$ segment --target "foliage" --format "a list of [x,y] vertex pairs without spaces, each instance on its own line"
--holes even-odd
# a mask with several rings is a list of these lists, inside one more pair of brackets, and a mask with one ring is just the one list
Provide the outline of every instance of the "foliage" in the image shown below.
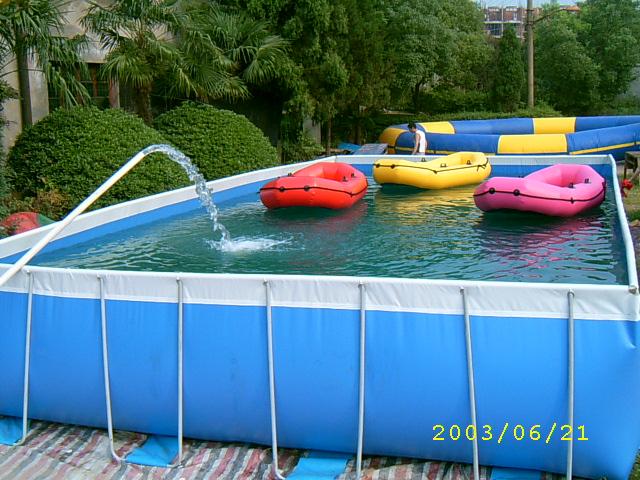
[[[138,151],[151,144],[167,143],[160,134],[147,126],[138,118],[115,109],[101,111],[95,107],[76,107],[68,110],[58,109],[22,133],[9,153],[8,163],[15,174],[13,184],[14,188],[24,196],[40,200],[41,212],[57,218],[77,204],[92,192]],[[162,155],[157,154],[149,157],[118,182],[99,202],[99,207],[187,185],[188,179],[180,167]]]
[[154,126],[174,145],[193,160],[205,178],[209,180],[234,175],[239,173],[273,166],[278,164],[276,151],[262,132],[245,117],[226,110],[220,110],[208,105],[187,102],[181,106],[157,117]]
[[601,104],[597,113],[600,115],[640,115],[640,97],[630,96],[623,96],[605,104]]
[[591,58],[586,49],[578,40],[578,20],[576,16],[565,12],[559,12],[551,15],[538,25],[536,32],[535,61],[537,81],[537,89],[540,98],[544,98],[564,113],[571,114],[578,114],[587,112],[598,103],[598,89],[599,77],[598,66]]
[[[287,42],[280,36],[271,34],[265,21],[254,20],[241,11],[237,12],[223,10],[214,3],[204,2],[197,5],[190,13],[198,29],[209,38],[215,47],[219,50],[228,72],[241,89],[247,92],[250,85],[262,85],[276,77],[280,66],[287,61],[286,50],[288,46]],[[226,92],[222,92],[220,96],[224,96]]]
[[[5,153],[2,147],[3,129],[6,123],[5,119],[0,115],[0,219],[4,218],[9,212],[7,205],[7,201],[10,189],[6,172],[5,157]],[[3,109],[3,104],[7,99],[16,98],[17,92],[6,82],[0,79],[0,113]],[[0,232],[0,237],[2,236],[3,232]]]
[[475,89],[484,84],[486,74],[491,58],[491,48],[483,32],[481,12],[475,3],[467,0],[455,2],[436,0],[408,0],[399,4],[388,2],[389,32],[387,43],[392,56],[395,73],[393,84],[393,90],[400,104],[409,105],[403,98],[410,98],[412,107],[418,111],[419,96],[424,89],[442,84],[452,87]]
[[494,70],[494,78],[491,93],[492,102],[499,109],[503,111],[514,111],[519,107],[521,97],[525,84],[525,72],[523,58],[523,51],[522,46],[517,38],[513,28],[506,28],[502,37],[498,45]]
[[[180,6],[175,0],[116,0],[105,5],[93,3],[83,21],[85,27],[98,36],[101,46],[109,51],[101,71],[107,78],[116,79],[133,90],[136,111],[147,123],[151,123],[152,116],[150,96],[155,83],[162,77],[170,87],[169,94],[192,95],[203,98],[227,96],[232,97],[246,97],[246,89],[227,73],[228,61],[210,39]],[[176,43],[175,38],[181,39]]]
[[303,131],[295,141],[286,141],[282,143],[282,162],[287,164],[301,162],[315,158],[323,154],[325,150],[322,146],[315,141],[308,132]]
[[488,94],[481,90],[466,90],[442,86],[420,94],[418,102],[419,110],[431,114],[441,114],[454,112],[485,111],[489,106],[489,101]]
[[[69,106],[88,100],[88,93],[78,78],[78,72],[85,73],[87,67],[81,60],[80,54],[85,44],[85,37],[79,36],[69,39],[63,37],[63,9],[67,2],[63,0],[20,0],[0,4],[0,70],[6,75],[14,72],[6,67],[14,55],[17,61],[17,69],[22,90],[28,83],[27,78],[29,69],[28,62],[30,58],[35,60],[37,68],[43,72],[60,97],[64,105]],[[31,125],[31,114],[28,96],[21,92],[23,124]]]
[[579,38],[593,61],[600,65],[599,72],[599,93],[603,100],[609,101],[616,96],[625,92],[634,77],[634,70],[640,62],[640,0],[586,0],[581,5],[580,20],[583,26],[578,31]]

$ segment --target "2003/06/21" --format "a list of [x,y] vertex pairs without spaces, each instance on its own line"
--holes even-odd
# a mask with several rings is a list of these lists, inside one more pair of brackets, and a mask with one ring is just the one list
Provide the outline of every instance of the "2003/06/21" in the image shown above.
[[588,441],[586,434],[584,425],[579,425],[575,427],[575,433],[580,435],[573,438],[574,428],[571,424],[565,424],[559,425],[556,421],[547,429],[543,429],[541,424],[537,424],[527,428],[521,424],[517,424],[511,427],[508,421],[503,426],[500,430],[495,429],[495,433],[492,425],[487,424],[477,427],[482,430],[479,434],[474,425],[461,426],[456,424],[451,425],[448,430],[444,425],[438,424],[433,426],[434,435],[432,440],[437,441],[453,440],[451,441],[464,440],[472,441],[478,439],[484,441],[496,441],[499,445],[508,438],[512,436],[515,440],[520,441],[527,439],[534,441],[543,441],[548,445],[555,434],[560,435],[560,441],[567,441],[575,440],[580,441]]

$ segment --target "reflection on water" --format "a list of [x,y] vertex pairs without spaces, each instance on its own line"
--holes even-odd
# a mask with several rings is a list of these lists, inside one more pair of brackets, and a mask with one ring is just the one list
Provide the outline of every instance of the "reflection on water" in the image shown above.
[[336,211],[321,209],[265,209],[254,195],[233,206],[221,208],[220,218],[227,227],[249,242],[253,237],[265,242],[263,252],[240,248],[232,252],[222,252],[211,247],[212,240],[206,217],[197,211],[127,231],[105,236],[96,241],[38,257],[38,264],[74,267],[207,272],[314,274],[459,279],[509,280],[543,282],[626,283],[622,243],[611,194],[600,208],[574,218],[551,218],[524,212],[482,212],[475,207],[472,196],[474,186],[438,191],[428,191],[399,186],[371,184],[367,196],[351,209]]
[[495,279],[510,279],[515,277],[530,281],[543,281],[553,272],[554,281],[571,282],[599,281],[602,277],[602,271],[608,269],[620,281],[624,281],[625,276],[621,251],[611,247],[622,243],[612,210],[607,214],[607,209],[598,208],[573,218],[555,218],[527,212],[492,212],[483,214],[475,225],[479,247],[487,265],[493,268]]

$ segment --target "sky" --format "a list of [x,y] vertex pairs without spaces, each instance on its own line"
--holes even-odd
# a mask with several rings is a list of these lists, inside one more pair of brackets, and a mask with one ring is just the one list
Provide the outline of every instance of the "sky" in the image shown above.
[[[482,0],[479,2],[485,6],[519,6],[526,7],[527,0]],[[577,2],[574,0],[558,0],[558,4],[563,5],[572,5]],[[551,3],[551,0],[534,0],[534,6],[540,6],[544,4]]]

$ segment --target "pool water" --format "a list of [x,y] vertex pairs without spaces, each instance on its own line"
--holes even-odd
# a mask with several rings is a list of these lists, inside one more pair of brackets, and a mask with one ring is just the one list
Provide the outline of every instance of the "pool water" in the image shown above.
[[627,282],[623,243],[612,192],[608,191],[607,198],[601,207],[572,218],[553,218],[521,212],[498,212],[484,213],[475,207],[472,195],[474,186],[438,191],[428,191],[389,185],[381,187],[369,179],[370,187],[366,197],[349,210],[297,209],[266,210],[255,194],[238,199],[233,205],[221,205],[220,220],[244,247],[234,251],[219,251],[208,217],[202,209],[112,234],[85,243],[39,255],[33,263],[45,266],[170,272],[251,273],[408,277],[412,278],[622,284]]

